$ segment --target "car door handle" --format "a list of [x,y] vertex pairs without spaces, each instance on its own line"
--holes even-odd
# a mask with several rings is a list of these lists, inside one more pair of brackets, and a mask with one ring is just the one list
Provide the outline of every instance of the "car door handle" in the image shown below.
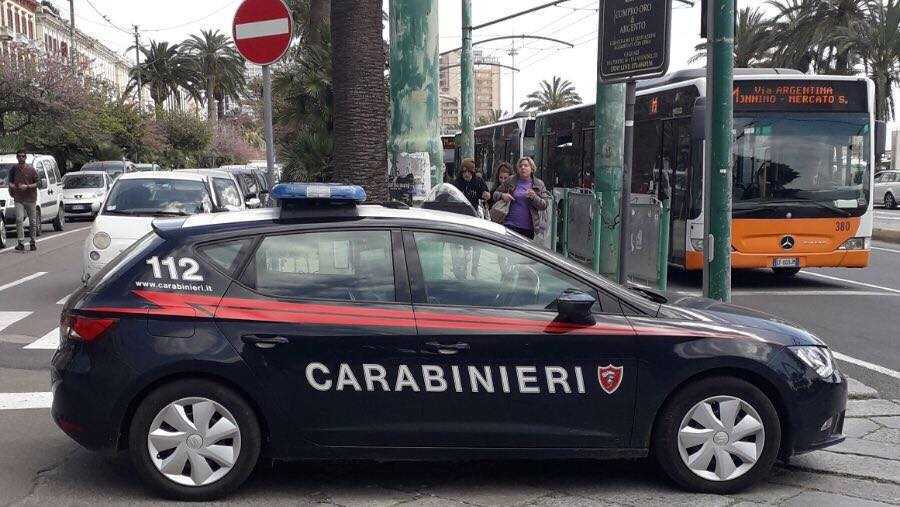
[[289,343],[288,339],[282,336],[274,335],[256,335],[251,334],[247,335],[243,335],[242,340],[245,344],[252,345],[262,349],[270,349],[280,345],[284,345]]
[[455,344],[443,344],[439,342],[429,342],[425,345],[430,349],[442,355],[455,355],[462,351],[469,350],[470,348],[469,344],[460,342]]

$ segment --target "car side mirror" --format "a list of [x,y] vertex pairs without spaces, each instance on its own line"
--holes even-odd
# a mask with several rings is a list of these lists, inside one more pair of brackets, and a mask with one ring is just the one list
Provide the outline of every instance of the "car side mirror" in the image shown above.
[[556,301],[556,305],[560,320],[564,322],[576,324],[586,324],[591,325],[596,323],[591,310],[596,303],[596,299],[591,295],[581,291],[573,289],[568,289],[561,294]]
[[259,198],[253,197],[246,200],[246,204],[248,208],[257,208],[261,207],[261,202]]

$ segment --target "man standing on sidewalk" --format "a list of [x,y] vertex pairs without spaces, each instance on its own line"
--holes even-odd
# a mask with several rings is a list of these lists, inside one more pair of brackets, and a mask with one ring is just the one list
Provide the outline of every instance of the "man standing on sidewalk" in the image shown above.
[[18,243],[15,249],[19,251],[24,251],[24,222],[26,213],[29,219],[31,240],[30,245],[30,251],[37,251],[36,240],[37,231],[41,224],[36,224],[36,208],[38,181],[38,175],[34,167],[26,163],[27,157],[25,150],[18,150],[16,155],[18,163],[9,171],[9,192],[15,204],[16,214],[16,224]]

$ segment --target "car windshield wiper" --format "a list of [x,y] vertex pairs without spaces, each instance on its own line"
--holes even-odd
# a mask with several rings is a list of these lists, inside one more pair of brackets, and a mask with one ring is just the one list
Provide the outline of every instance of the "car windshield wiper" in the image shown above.
[[850,212],[846,210],[825,202],[820,201],[796,199],[787,200],[769,201],[770,203],[777,204],[807,204],[819,207],[839,214],[842,216],[849,217],[851,216]]

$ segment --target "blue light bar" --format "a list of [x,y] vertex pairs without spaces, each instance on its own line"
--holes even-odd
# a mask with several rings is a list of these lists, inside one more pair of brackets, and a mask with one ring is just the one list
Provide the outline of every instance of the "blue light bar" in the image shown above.
[[295,203],[310,202],[314,201],[319,202],[325,201],[337,204],[363,204],[366,200],[366,194],[363,188],[359,186],[323,183],[287,183],[275,185],[271,193],[271,197],[280,201],[290,201]]

